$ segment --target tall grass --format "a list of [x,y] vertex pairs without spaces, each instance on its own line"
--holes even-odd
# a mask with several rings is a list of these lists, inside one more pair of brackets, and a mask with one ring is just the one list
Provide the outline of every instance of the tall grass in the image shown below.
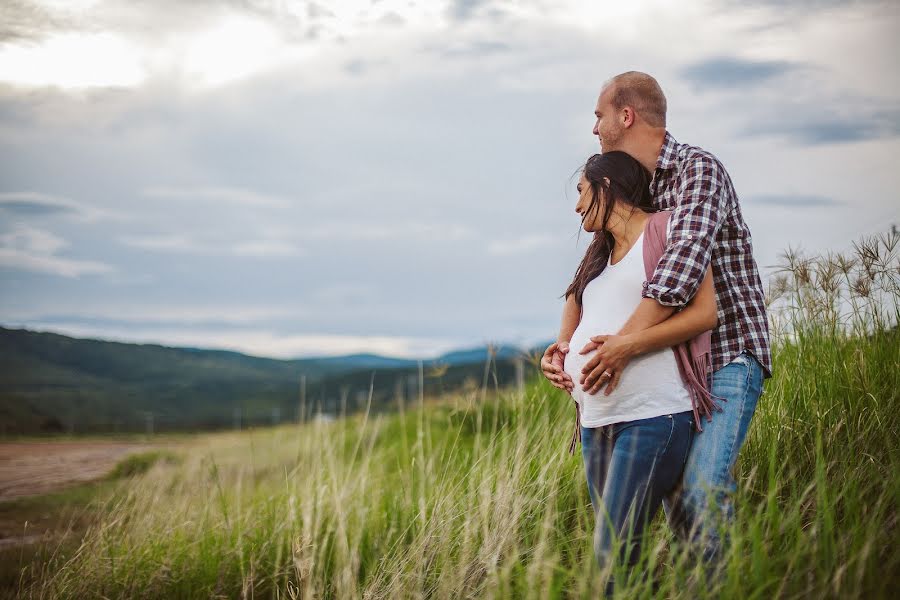
[[[23,597],[198,598],[596,598],[603,587],[590,546],[594,523],[580,458],[565,453],[573,417],[570,398],[536,377],[523,393],[478,391],[398,408],[396,415],[356,415],[334,422],[200,437],[180,463],[159,461],[106,500],[105,517],[88,532],[76,552],[24,568]],[[616,593],[623,598],[675,597],[694,598],[891,598],[900,588],[897,539],[900,348],[896,312],[898,267],[895,237],[875,244],[887,268],[870,273],[869,296],[849,297],[861,289],[854,273],[841,291],[820,285],[797,268],[797,253],[785,256],[785,271],[770,292],[773,310],[783,317],[774,352],[775,378],[768,380],[738,465],[737,515],[722,577],[713,582],[674,545],[663,520],[655,521],[640,567],[653,573],[658,589],[636,572]],[[845,312],[820,310],[836,292],[858,322],[854,329]],[[865,311],[875,307],[882,320],[873,324]],[[887,298],[868,302],[876,290]]]

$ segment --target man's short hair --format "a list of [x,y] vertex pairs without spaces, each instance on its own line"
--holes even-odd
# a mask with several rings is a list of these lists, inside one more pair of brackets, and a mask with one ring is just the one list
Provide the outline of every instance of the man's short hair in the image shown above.
[[608,81],[605,87],[613,86],[612,104],[617,110],[629,105],[650,125],[654,127],[665,127],[667,105],[665,96],[656,79],[645,73],[634,71],[629,71],[615,76]]

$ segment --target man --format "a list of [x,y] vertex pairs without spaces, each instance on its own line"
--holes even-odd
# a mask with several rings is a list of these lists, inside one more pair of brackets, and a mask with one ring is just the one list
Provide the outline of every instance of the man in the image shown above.
[[[658,209],[672,210],[667,248],[650,280],[645,282],[641,302],[619,332],[599,332],[579,353],[597,352],[586,365],[579,384],[592,394],[606,386],[605,394],[616,388],[623,370],[635,355],[628,336],[663,321],[693,298],[708,267],[711,263],[718,307],[718,325],[711,337],[711,393],[726,400],[696,436],[683,474],[683,486],[663,502],[671,528],[683,539],[693,542],[707,561],[715,562],[723,549],[717,525],[730,524],[733,518],[732,496],[737,486],[731,473],[762,389],[763,379],[771,377],[771,356],[763,287],[752,252],[751,236],[727,171],[713,155],[699,148],[678,143],[666,129],[666,98],[654,77],[633,70],[616,76],[603,85],[596,107],[593,134],[598,136],[603,152],[622,150],[637,159],[651,175],[650,189]],[[575,384],[562,368],[569,339],[560,339],[546,350],[542,362],[543,373],[556,386],[569,391]]]

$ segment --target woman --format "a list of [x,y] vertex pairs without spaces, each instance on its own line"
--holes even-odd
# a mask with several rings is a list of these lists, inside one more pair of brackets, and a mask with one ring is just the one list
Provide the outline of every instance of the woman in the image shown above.
[[626,344],[632,357],[608,395],[596,388],[616,376],[608,372],[587,391],[582,389],[583,369],[592,354],[569,353],[565,342],[578,349],[590,343],[593,335],[618,332],[641,300],[642,285],[657,262],[665,241],[665,226],[669,213],[656,213],[651,204],[648,174],[636,160],[622,152],[610,152],[587,159],[578,185],[579,197],[576,207],[584,230],[596,234],[565,293],[566,301],[558,343],[549,347],[542,365],[555,386],[568,390],[574,398],[588,488],[596,519],[594,549],[601,568],[609,565],[614,544],[622,543],[621,558],[631,566],[639,557],[641,533],[657,512],[664,496],[674,488],[680,478],[700,412],[708,414],[709,398],[702,362],[692,363],[685,342],[707,336],[717,323],[715,296],[710,268],[690,304],[667,320],[642,332],[617,337],[616,343]]

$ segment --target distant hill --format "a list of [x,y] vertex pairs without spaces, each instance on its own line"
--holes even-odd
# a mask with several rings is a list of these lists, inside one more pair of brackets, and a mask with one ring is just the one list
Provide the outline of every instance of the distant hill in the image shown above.
[[306,370],[320,374],[329,373],[338,373],[356,369],[406,368],[418,365],[416,360],[388,357],[372,354],[355,354],[346,356],[293,359],[287,362],[301,366]]
[[[451,352],[441,356],[437,361],[447,364],[467,364],[475,362],[484,363],[488,357],[488,347],[480,347],[471,349]],[[512,359],[521,354],[521,350],[510,346],[503,346],[502,345],[493,349],[497,360],[507,360]],[[541,352],[552,342],[548,342],[539,348]]]
[[[373,410],[392,409],[400,397],[411,398],[418,394],[418,361],[368,354],[283,360],[251,356],[231,351],[81,339],[53,333],[0,327],[0,434],[117,431],[204,429],[274,423],[299,418],[302,396],[307,417],[318,411],[333,413],[363,409],[371,383]],[[426,395],[482,384],[488,359],[487,346],[451,352],[422,362]],[[488,374],[489,385],[506,386],[516,378],[514,360],[522,352],[509,346],[497,347]],[[527,352],[543,351],[546,343]]]

